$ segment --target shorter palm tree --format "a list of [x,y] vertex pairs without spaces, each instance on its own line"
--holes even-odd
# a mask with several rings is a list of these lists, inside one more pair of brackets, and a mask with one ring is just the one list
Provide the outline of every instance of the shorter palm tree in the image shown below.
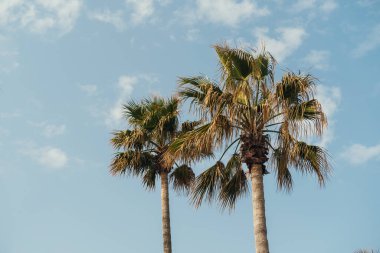
[[[114,175],[124,175],[140,177],[145,188],[151,190],[155,188],[157,179],[161,179],[162,222],[163,230],[163,239],[164,253],[171,253],[172,251],[169,206],[169,194],[168,185],[171,181],[174,190],[187,193],[191,187],[195,177],[192,169],[186,164],[176,164],[176,157],[171,157],[164,163],[162,158],[168,147],[179,134],[192,130],[199,122],[185,122],[179,125],[178,115],[179,113],[178,108],[179,102],[177,98],[173,98],[166,100],[161,98],[145,99],[140,104],[133,101],[124,106],[124,114],[132,130],[123,130],[114,132],[111,141],[113,146],[117,151],[110,166],[111,173]],[[194,158],[198,157],[202,159],[203,155],[192,153]]]

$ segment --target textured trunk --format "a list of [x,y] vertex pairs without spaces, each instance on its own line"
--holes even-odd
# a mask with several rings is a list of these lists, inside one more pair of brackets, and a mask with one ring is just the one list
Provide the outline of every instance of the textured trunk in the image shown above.
[[253,211],[254,234],[256,249],[256,253],[269,253],[269,248],[267,236],[266,220],[265,213],[264,185],[263,182],[263,165],[259,164],[253,164],[250,170],[251,174],[252,193]]
[[161,175],[161,195],[162,215],[163,243],[164,253],[172,253],[171,237],[170,222],[169,200],[168,179],[168,173],[166,172],[162,172]]

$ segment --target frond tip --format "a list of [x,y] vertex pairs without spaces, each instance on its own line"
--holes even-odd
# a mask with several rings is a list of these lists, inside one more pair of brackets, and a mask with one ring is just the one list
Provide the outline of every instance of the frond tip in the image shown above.
[[331,170],[328,161],[328,153],[322,148],[318,146],[314,145],[309,145],[304,142],[297,142],[294,147],[292,154],[292,162],[294,167],[302,173],[306,173],[313,174],[317,175],[318,180],[321,186],[324,186],[325,182],[326,181]]

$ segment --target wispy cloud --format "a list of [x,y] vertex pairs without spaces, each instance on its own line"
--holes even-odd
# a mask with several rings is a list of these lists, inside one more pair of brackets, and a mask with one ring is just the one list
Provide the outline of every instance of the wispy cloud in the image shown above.
[[322,1],[318,0],[297,0],[293,5],[291,9],[291,11],[296,12],[302,12],[307,10],[314,11],[321,11],[325,13],[329,13],[336,9],[338,6],[337,2],[334,0],[326,0]]
[[333,0],[327,0],[323,2],[320,6],[320,8],[323,12],[328,13],[329,13],[335,10],[338,6],[337,2]]
[[341,154],[342,159],[343,158],[350,163],[354,165],[364,164],[365,163],[369,161],[374,159],[379,160],[380,158],[380,143],[379,145],[371,146],[367,146],[360,144],[353,144],[345,149]]
[[122,106],[130,96],[132,94],[134,87],[137,83],[139,79],[135,76],[130,76],[124,75],[119,78],[117,86],[118,87],[119,95],[112,107],[107,111],[105,121],[107,126],[112,128],[113,127],[118,125],[123,117],[123,113]]
[[0,119],[4,119],[17,118],[22,116],[23,115],[19,112],[0,112]]
[[246,0],[238,2],[234,0],[197,0],[197,13],[201,19],[206,19],[213,23],[219,23],[231,26],[234,26],[238,24],[242,21],[251,17],[254,13],[256,17],[269,15],[269,10],[266,8],[261,8],[257,7],[255,3],[251,1]]
[[185,37],[187,41],[194,41],[198,39],[199,37],[200,30],[198,29],[192,28],[194,29],[189,29],[187,32]]
[[139,24],[143,23],[153,15],[155,11],[154,0],[125,0],[126,4],[132,8],[131,18],[133,23],[135,24]]
[[113,25],[118,31],[123,31],[126,26],[126,25],[123,18],[123,12],[120,10],[116,11],[112,11],[107,9],[108,10],[97,11],[93,11],[88,14],[88,15],[90,19]]
[[98,89],[97,85],[89,84],[85,84],[87,85],[79,85],[79,87],[86,95],[91,96],[95,95],[97,93]]
[[299,0],[295,2],[292,9],[294,11],[303,11],[305,10],[314,8],[316,3],[316,0]]
[[64,34],[72,30],[79,15],[82,4],[82,0],[6,0],[2,0],[0,7],[0,26],[14,26],[24,28],[34,33],[43,33],[49,30],[56,29],[62,34]]
[[[19,67],[20,63],[19,62],[19,52],[15,47],[10,38],[7,37],[0,34],[0,72],[9,73],[15,70]],[[0,12],[1,14],[1,9]]]
[[[99,95],[105,93],[101,86],[94,85],[84,86],[79,85],[79,88],[85,93],[91,96],[91,104],[85,106],[86,111],[93,117],[98,119],[100,124],[105,124],[109,129],[113,129],[121,127],[124,119],[123,109],[123,105],[130,101],[133,94],[133,99],[137,99],[142,97],[142,95],[150,95],[158,93],[157,85],[151,86],[153,84],[157,83],[158,79],[156,75],[144,73],[145,74],[127,75],[122,75],[118,77],[114,83],[107,86],[108,91],[111,87],[115,94],[111,100]],[[135,95],[135,90],[137,91]]]
[[269,30],[268,28],[259,28],[254,31],[254,35],[257,39],[256,45],[260,45],[264,43],[266,49],[275,57],[277,61],[282,62],[296,50],[300,47],[303,41],[306,36],[306,33],[304,29],[299,27],[284,27],[278,28],[275,31],[277,35],[274,37],[268,36]]
[[195,9],[191,9],[194,7],[189,7],[185,8],[178,12],[182,19],[184,17],[188,22],[193,23],[199,21],[205,21],[213,23],[218,24],[229,26],[237,26],[241,22],[249,19],[253,17],[260,17],[269,15],[270,13],[269,9],[265,7],[258,7],[254,1],[246,0],[241,1],[231,0],[197,0],[196,3]]
[[32,121],[31,125],[40,128],[42,131],[42,135],[48,138],[54,137],[57,136],[62,135],[65,133],[66,129],[66,125],[62,124],[58,125],[52,124],[45,122],[33,123]]
[[335,119],[334,117],[336,113],[341,102],[341,91],[339,87],[334,86],[318,85],[316,92],[316,97],[321,104],[323,110],[328,118],[329,124],[328,128],[325,131],[321,139],[320,143],[317,144],[325,148],[335,137]]
[[360,6],[367,7],[371,6],[375,4],[379,4],[379,1],[377,0],[358,0],[357,2]]
[[310,67],[317,69],[324,70],[328,68],[329,67],[329,63],[328,62],[330,54],[328,51],[324,50],[311,50],[306,56],[304,59],[305,62],[311,65]]
[[20,150],[21,154],[27,156],[41,165],[47,168],[51,169],[56,170],[64,168],[67,164],[69,159],[65,152],[58,148],[49,146],[39,147],[32,143],[24,143],[23,142],[22,147]]
[[354,57],[361,57],[372,51],[376,49],[380,46],[380,24],[376,25],[372,29],[364,39],[362,38],[359,40],[361,41],[359,45],[354,49],[353,54]]

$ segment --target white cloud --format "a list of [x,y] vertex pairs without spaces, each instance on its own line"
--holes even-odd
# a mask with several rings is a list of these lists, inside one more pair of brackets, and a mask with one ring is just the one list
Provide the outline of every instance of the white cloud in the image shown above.
[[378,3],[378,0],[358,0],[357,3],[361,6],[365,7],[372,6],[374,4]]
[[2,0],[0,7],[0,26],[13,26],[25,28],[31,32],[36,33],[43,33],[52,29],[57,29],[62,34],[66,33],[72,30],[79,15],[82,4],[82,0],[7,0]]
[[371,146],[365,146],[361,144],[354,144],[344,150],[341,154],[341,157],[345,159],[350,163],[354,165],[358,165],[367,162],[372,159],[380,159],[380,143],[379,145]]
[[380,46],[380,24],[378,24],[370,31],[366,38],[361,38],[361,42],[358,46],[358,47],[354,49],[353,54],[354,57],[359,57],[363,56],[369,52],[374,50],[378,47]]
[[231,26],[236,26],[242,21],[251,17],[259,17],[269,15],[269,11],[266,7],[261,8],[257,7],[253,1],[245,0],[241,1],[231,0],[197,0],[196,4],[197,4],[195,16],[194,18],[200,20],[206,20],[213,23],[221,24]]
[[185,37],[187,41],[194,41],[198,39],[200,31],[198,30],[200,29],[189,29],[187,32]]
[[324,1],[321,5],[320,8],[323,12],[328,13],[329,13],[335,10],[338,6],[338,4],[333,0],[326,0],[328,1]]
[[317,11],[319,10],[325,13],[329,13],[337,8],[338,5],[335,0],[326,0],[322,1],[318,0],[298,0],[297,2],[292,5],[291,11],[296,12],[300,12],[308,10],[313,11]]
[[254,35],[257,39],[256,45],[260,45],[260,44],[264,43],[266,49],[275,57],[277,61],[281,62],[291,55],[294,51],[300,47],[303,41],[306,36],[306,32],[303,28],[295,27],[281,27],[283,28],[278,28],[274,31],[279,35],[274,38],[268,36],[269,28],[259,28],[254,31]]
[[8,38],[4,36],[0,35],[0,72],[9,73],[18,68],[20,64],[18,60],[19,56],[19,52],[15,47],[13,42]]
[[295,11],[301,11],[314,8],[316,3],[316,0],[298,0],[293,6],[292,10]]
[[102,11],[98,11],[90,12],[89,14],[89,18],[93,20],[95,20],[113,25],[117,30],[122,31],[125,27],[125,23],[123,19],[123,12],[121,10],[113,12],[109,10],[104,10]]
[[6,24],[15,18],[13,16],[12,13],[13,9],[21,5],[23,1],[24,0],[2,0],[1,4],[0,5],[0,25],[2,25]]
[[123,117],[123,111],[122,106],[130,96],[132,94],[134,87],[136,84],[138,80],[138,78],[133,76],[128,76],[124,75],[119,78],[118,83],[119,96],[114,104],[108,111],[106,115],[106,125],[110,127],[115,127],[113,126],[118,125]]
[[153,15],[155,10],[154,5],[154,1],[152,0],[127,0],[125,1],[127,5],[132,7],[132,12],[131,16],[133,24],[138,24],[142,23],[152,16]]
[[316,68],[314,69],[319,69],[323,70],[328,68],[329,66],[328,62],[330,53],[328,51],[322,50],[311,50],[308,55],[304,58],[304,61],[311,65],[311,67]]
[[99,88],[95,85],[89,84],[85,85],[79,85],[79,87],[86,95],[90,96],[95,95],[98,89]]
[[340,88],[333,86],[318,85],[316,91],[316,99],[320,102],[329,122],[329,126],[325,131],[321,139],[320,143],[317,144],[325,148],[334,138],[335,133],[334,124],[335,123],[334,116],[337,111],[341,101],[341,92]]
[[43,135],[48,138],[54,137],[57,136],[62,135],[64,134],[66,130],[66,126],[64,124],[58,125],[50,124],[46,122],[42,122],[40,123],[31,123],[31,125],[32,125],[41,129],[42,129],[42,135]]
[[17,118],[22,116],[23,115],[19,112],[0,112],[0,119],[4,119]]
[[49,146],[42,147],[38,147],[31,143],[24,143],[22,149],[21,148],[21,153],[29,157],[37,162],[41,165],[48,168],[53,169],[60,169],[64,168],[67,164],[68,160],[68,158],[65,152],[58,148],[53,147]]

